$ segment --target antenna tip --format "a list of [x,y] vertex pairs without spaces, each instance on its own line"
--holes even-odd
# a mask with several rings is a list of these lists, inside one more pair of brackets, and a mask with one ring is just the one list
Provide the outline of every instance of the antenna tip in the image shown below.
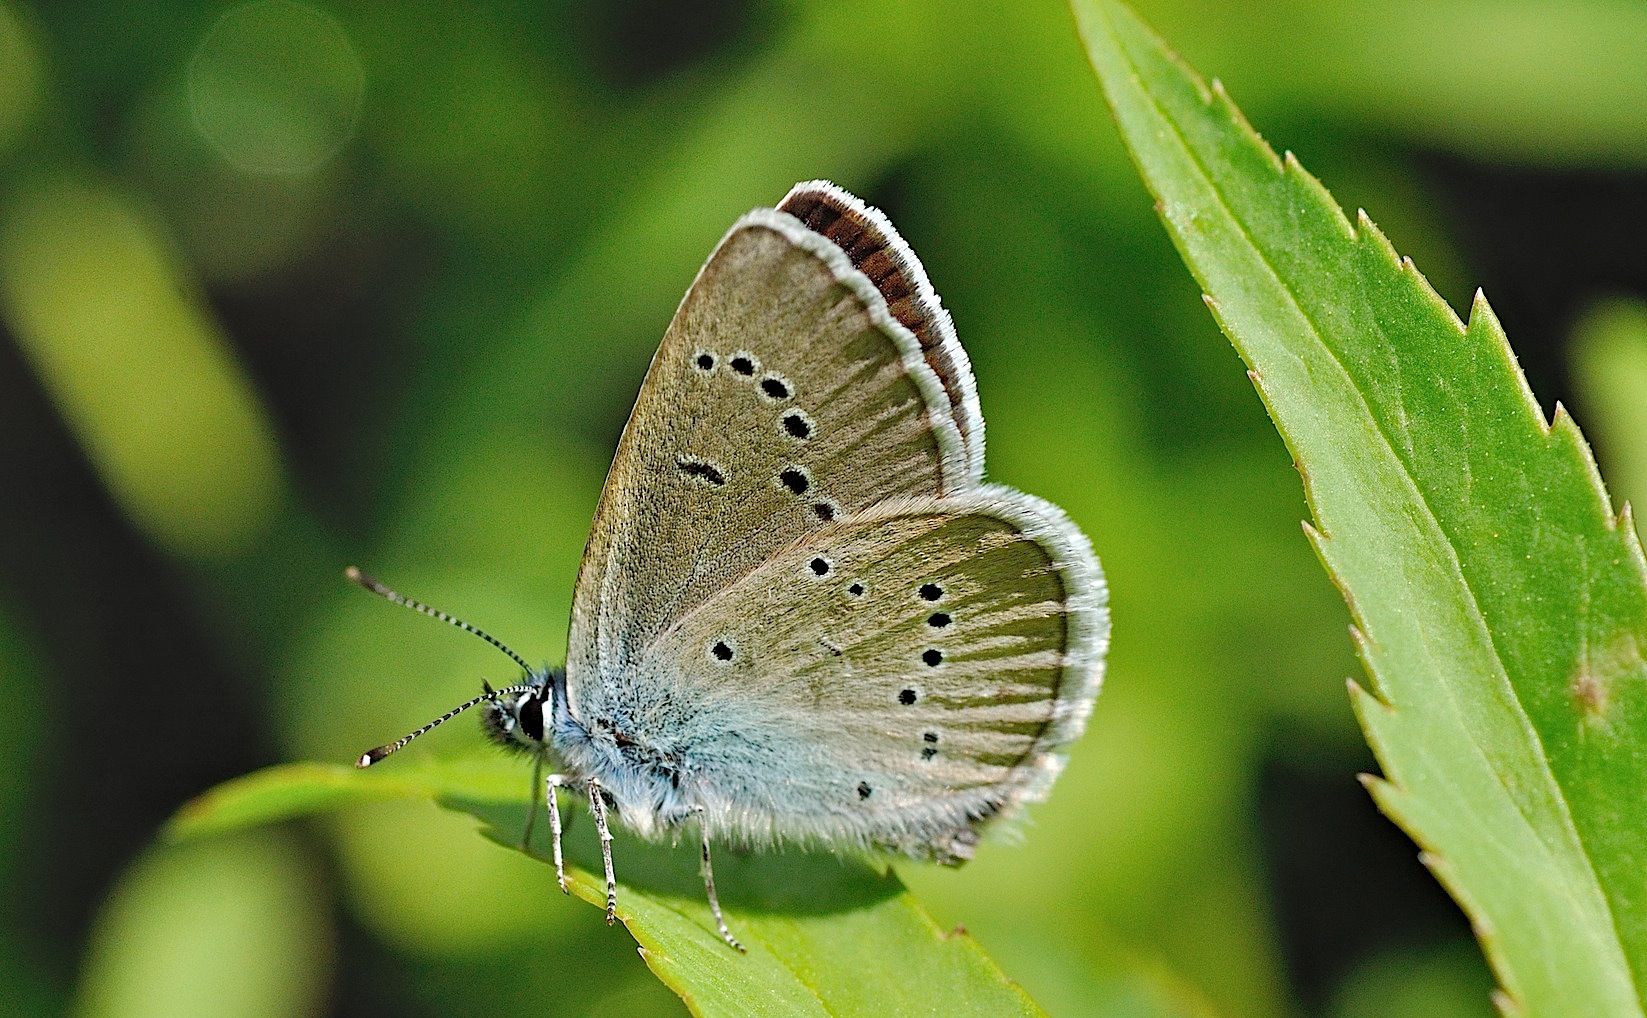
[[363,769],[381,760],[392,752],[386,745],[371,750],[361,756],[354,765],[358,768]]
[[344,575],[346,579],[371,592],[384,596],[391,596],[391,592],[378,581],[355,566],[351,565],[344,569]]

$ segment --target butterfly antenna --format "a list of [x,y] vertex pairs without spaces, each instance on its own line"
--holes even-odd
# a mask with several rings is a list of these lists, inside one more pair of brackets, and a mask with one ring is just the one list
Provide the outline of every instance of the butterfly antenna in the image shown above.
[[[388,600],[451,625],[478,637],[507,655],[528,674],[532,668],[522,657],[496,638],[474,626],[446,613],[400,594],[353,566],[345,568],[345,577],[363,588]],[[511,694],[530,691],[533,687],[525,683],[496,690],[483,682],[484,692],[395,741],[375,748],[362,755],[356,762],[357,768],[365,768],[399,750],[418,737],[473,707]]]
[[495,691],[483,682],[485,691],[480,695],[460,705],[395,741],[375,748],[362,755],[356,762],[357,768],[365,768],[396,752],[415,739],[469,709],[483,702],[494,700],[500,697],[530,690],[531,686],[522,684]]
[[527,672],[532,672],[532,667],[521,656],[499,640],[475,626],[406,596],[402,595],[352,565],[343,570],[346,578],[367,590],[390,601],[446,623],[480,638],[508,656]]

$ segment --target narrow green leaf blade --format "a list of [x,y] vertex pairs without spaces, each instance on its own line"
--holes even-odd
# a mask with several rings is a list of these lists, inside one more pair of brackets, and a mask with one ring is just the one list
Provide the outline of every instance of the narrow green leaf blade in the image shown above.
[[[621,836],[613,847],[621,878],[618,912],[651,969],[699,1015],[871,1015],[929,1013],[952,1015],[1044,1015],[964,931],[941,931],[890,872],[882,873],[861,862],[798,852],[741,856],[723,848],[716,855],[717,882],[729,921],[749,953],[738,955],[720,939],[705,902],[693,846],[653,846]],[[296,764],[273,767],[226,783],[182,807],[167,829],[173,839],[196,838],[376,799],[426,796],[480,819],[489,838],[516,849],[527,820],[518,774],[479,758],[470,762],[404,761],[405,767],[360,770],[332,765]],[[604,909],[606,891],[591,838],[567,838],[569,890]],[[546,827],[540,816],[529,853],[544,861],[551,859]]]
[[1379,804],[1425,848],[1426,861],[1470,914],[1502,985],[1502,1006],[1535,1014],[1643,1014],[1641,984],[1647,970],[1647,682],[1647,567],[1628,515],[1614,517],[1579,429],[1561,412],[1547,425],[1486,302],[1478,298],[1467,328],[1364,217],[1353,223],[1292,157],[1278,158],[1249,127],[1216,83],[1209,89],[1126,9],[1107,0],[1074,0],[1083,37],[1129,148],[1155,196],[1169,233],[1244,360],[1305,480],[1321,560],[1347,597],[1378,698],[1356,691],[1355,705],[1387,778],[1370,782]]

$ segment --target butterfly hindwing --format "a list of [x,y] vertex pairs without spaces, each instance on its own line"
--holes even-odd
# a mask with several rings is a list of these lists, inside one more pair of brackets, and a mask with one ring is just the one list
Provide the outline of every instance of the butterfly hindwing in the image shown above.
[[1102,582],[1086,540],[1056,509],[1013,490],[991,486],[952,497],[893,500],[817,531],[719,592],[661,636],[638,663],[641,677],[670,683],[672,706],[665,725],[683,752],[683,786],[709,810],[716,829],[758,841],[829,836],[923,856],[964,857],[979,821],[1045,791],[1061,764],[1058,749],[1079,733],[1096,689],[1107,630]]

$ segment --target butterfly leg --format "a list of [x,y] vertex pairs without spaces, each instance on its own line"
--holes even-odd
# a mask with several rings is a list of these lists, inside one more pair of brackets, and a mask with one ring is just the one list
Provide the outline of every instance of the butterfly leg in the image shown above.
[[719,931],[725,942],[740,953],[746,953],[746,948],[732,935],[724,918],[715,888],[711,859],[710,841],[704,808],[698,805],[693,811],[697,816],[701,837],[701,870],[710,907]]
[[546,780],[546,790],[545,797],[551,830],[553,861],[559,887],[564,894],[568,892],[564,870],[562,851],[562,825],[558,807],[558,799],[557,790],[569,783],[569,779],[563,775],[551,773]]
[[529,798],[529,809],[520,847],[523,852],[529,852],[536,819],[538,803],[537,788],[542,775],[542,758],[534,758]]
[[616,885],[610,845],[612,837],[607,821],[605,804],[599,783],[591,777],[587,782],[589,800],[600,840],[605,874],[607,897],[606,920],[609,926],[616,921]]

